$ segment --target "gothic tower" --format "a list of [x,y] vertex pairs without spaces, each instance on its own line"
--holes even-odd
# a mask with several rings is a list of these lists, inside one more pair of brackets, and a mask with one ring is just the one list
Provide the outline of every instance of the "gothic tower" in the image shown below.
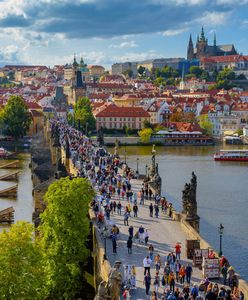
[[194,57],[194,48],[192,40],[192,37],[190,33],[190,35],[187,51],[187,58],[188,60],[192,60]]
[[199,40],[198,40],[196,45],[197,53],[197,57],[195,58],[203,57],[201,56],[206,56],[206,50],[208,45],[208,41],[205,37],[203,25],[202,27],[201,34]]

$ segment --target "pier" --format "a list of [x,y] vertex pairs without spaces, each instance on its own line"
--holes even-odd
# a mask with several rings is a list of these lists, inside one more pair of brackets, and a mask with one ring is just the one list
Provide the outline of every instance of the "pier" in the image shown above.
[[19,168],[19,160],[15,160],[15,161],[10,162],[0,165],[0,169],[16,168]]
[[18,176],[20,172],[18,171],[16,172],[3,175],[0,176],[0,180],[5,181],[10,181],[14,180],[16,181],[18,180]]
[[0,211],[0,224],[3,225],[7,224],[9,225],[14,223],[14,213],[15,211],[13,207],[10,207]]
[[6,188],[2,190],[0,190],[0,197],[16,198],[17,194],[18,185],[13,185],[15,186],[12,186],[8,188]]

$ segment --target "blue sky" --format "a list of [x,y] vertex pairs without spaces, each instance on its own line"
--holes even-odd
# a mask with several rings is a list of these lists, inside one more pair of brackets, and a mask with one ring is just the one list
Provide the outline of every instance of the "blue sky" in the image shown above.
[[88,64],[101,64],[108,68],[113,62],[128,61],[137,61],[151,58],[168,57],[185,57],[189,35],[191,32],[194,42],[203,25],[205,29],[205,33],[212,44],[215,31],[217,36],[217,44],[233,43],[239,52],[248,55],[248,0],[0,0],[0,65],[14,63],[37,64],[45,64],[50,66],[72,62],[74,52],[78,58],[82,55]]

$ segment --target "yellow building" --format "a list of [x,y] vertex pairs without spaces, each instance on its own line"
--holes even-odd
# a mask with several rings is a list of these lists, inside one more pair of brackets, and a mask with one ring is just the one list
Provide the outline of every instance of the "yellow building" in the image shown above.
[[140,104],[141,100],[143,99],[134,94],[126,94],[120,97],[113,97],[113,101],[117,106],[126,107],[140,106]]
[[88,66],[90,76],[94,78],[98,79],[104,74],[105,70],[105,68],[103,66],[99,65],[92,65]]

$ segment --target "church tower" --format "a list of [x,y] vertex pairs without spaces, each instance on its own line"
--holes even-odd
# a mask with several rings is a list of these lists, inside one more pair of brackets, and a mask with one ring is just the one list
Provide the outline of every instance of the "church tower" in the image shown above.
[[207,51],[208,41],[205,37],[204,29],[202,25],[202,29],[201,32],[200,37],[197,42],[196,46],[197,52],[197,57],[195,58],[201,58],[199,57],[207,56]]
[[187,51],[187,58],[188,60],[192,60],[194,57],[194,48],[192,40],[192,37],[190,33],[190,35]]

